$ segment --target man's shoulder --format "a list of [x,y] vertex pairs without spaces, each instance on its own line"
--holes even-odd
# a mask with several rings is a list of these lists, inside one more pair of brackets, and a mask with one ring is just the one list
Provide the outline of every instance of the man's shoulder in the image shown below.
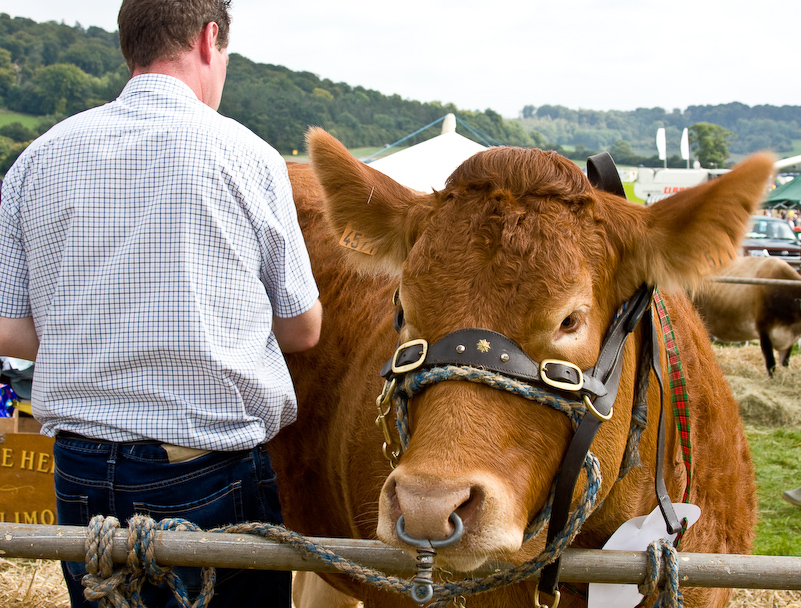
[[263,146],[269,146],[269,144],[246,126],[232,118],[221,114],[208,108],[208,113],[219,129],[220,133],[240,141],[244,144],[258,147]]
[[108,107],[115,102],[111,102],[82,111],[67,117],[57,123],[36,139],[32,143],[29,147],[39,146],[72,132],[84,132],[88,126],[97,124],[98,116],[106,112]]
[[247,127],[234,119],[220,114],[209,109],[214,115],[211,119],[216,129],[206,134],[213,134],[222,146],[240,155],[254,155],[270,164],[276,162],[283,162],[281,155],[267,142]]
[[86,131],[87,126],[95,123],[94,114],[105,106],[99,106],[68,117],[57,123],[30,143],[23,151],[10,169],[6,177],[9,180],[18,173],[22,173],[24,169],[40,152],[48,150],[53,144],[73,133],[81,134]]

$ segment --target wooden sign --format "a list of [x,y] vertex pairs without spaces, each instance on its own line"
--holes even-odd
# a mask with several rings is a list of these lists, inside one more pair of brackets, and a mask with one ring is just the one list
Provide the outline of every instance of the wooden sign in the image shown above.
[[0,419],[0,522],[28,524],[56,524],[56,505],[54,489],[54,462],[52,454],[54,439],[38,434],[39,425],[33,418],[16,417]]

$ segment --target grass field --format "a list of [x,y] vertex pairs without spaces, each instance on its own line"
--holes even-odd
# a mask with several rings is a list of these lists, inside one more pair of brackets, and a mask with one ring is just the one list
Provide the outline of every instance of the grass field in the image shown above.
[[757,472],[759,515],[754,553],[764,555],[778,555],[801,556],[801,508],[792,505],[781,498],[782,493],[786,490],[801,486],[801,429],[754,427],[747,427],[747,434]]
[[39,124],[41,117],[31,116],[12,112],[5,110],[0,110],[0,127],[16,122],[20,123],[24,126],[34,131]]
[[634,182],[624,182],[622,183],[626,196],[629,201],[638,202],[642,201],[634,193]]
[[[363,148],[355,148],[349,150],[354,157],[358,159],[364,159],[384,149],[380,147],[365,147]],[[306,163],[310,162],[308,154],[299,152],[298,154],[284,154],[283,157],[286,161],[290,161]]]
[[754,553],[764,555],[778,555],[801,556],[801,508],[782,500],[782,492],[801,486],[801,388],[801,353],[795,348],[788,368],[780,368],[770,379],[765,372],[764,361],[759,346],[753,343],[743,346],[723,346],[716,348],[717,358],[740,405],[740,411],[745,423],[748,440],[756,470],[757,492],[759,507]]

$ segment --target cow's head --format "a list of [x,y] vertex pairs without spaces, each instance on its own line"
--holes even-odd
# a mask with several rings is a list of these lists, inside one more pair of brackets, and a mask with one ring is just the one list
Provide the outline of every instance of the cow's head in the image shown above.
[[[502,147],[489,149],[465,161],[450,177],[444,190],[429,195],[411,191],[353,158],[340,143],[319,128],[308,134],[312,163],[327,196],[326,213],[336,238],[353,229],[369,242],[372,255],[354,251],[351,260],[365,269],[397,275],[405,318],[401,341],[422,338],[431,343],[456,330],[469,327],[488,328],[514,339],[534,360],[560,359],[586,370],[595,364],[604,335],[618,307],[644,283],[658,286],[662,291],[692,287],[711,270],[732,258],[773,168],[770,155],[756,155],[728,175],[673,196],[670,200],[647,208],[593,188],[577,165],[551,151]],[[573,431],[567,416],[553,409],[480,384],[442,381],[414,398],[410,408],[411,444],[386,482],[380,500],[378,535],[384,541],[398,543],[394,525],[402,513],[409,536],[439,540],[450,535],[449,515],[455,511],[462,517],[466,532],[456,548],[442,553],[455,569],[469,570],[491,557],[508,559],[520,549],[528,521],[543,507]],[[631,406],[620,402],[633,393],[633,362],[624,371],[615,417],[604,425],[592,448],[601,461],[604,496],[617,476],[628,434]]]

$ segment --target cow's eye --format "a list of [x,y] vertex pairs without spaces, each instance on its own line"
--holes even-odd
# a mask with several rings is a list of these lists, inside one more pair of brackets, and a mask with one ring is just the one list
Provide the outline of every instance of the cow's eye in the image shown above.
[[569,315],[562,321],[561,326],[561,330],[569,330],[574,328],[577,324],[577,317],[574,315]]

